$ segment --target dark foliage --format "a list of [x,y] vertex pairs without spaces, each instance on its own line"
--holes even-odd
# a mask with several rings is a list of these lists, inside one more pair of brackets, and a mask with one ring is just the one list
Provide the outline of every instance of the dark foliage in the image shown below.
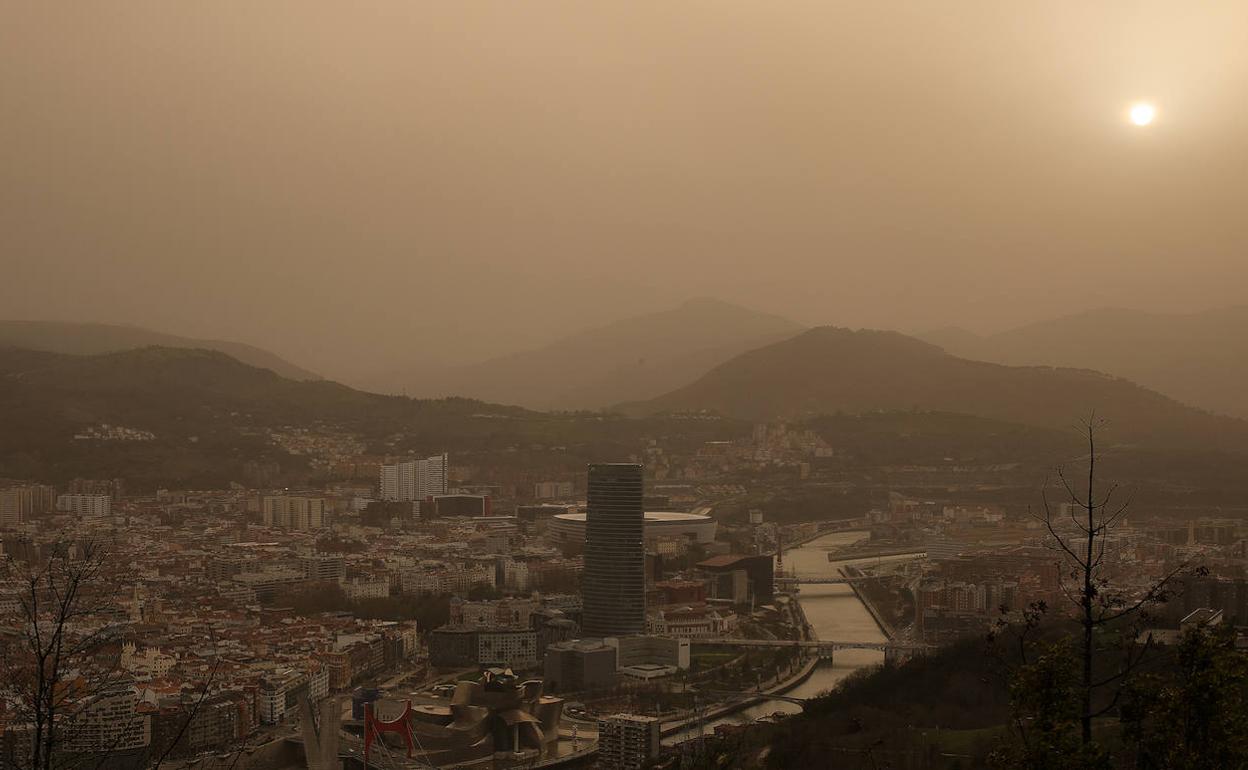
[[1248,766],[1248,658],[1235,647],[1235,629],[1228,625],[1187,629],[1178,646],[1169,650],[1167,665],[1137,682],[1130,688],[1122,712],[1126,737],[1135,750],[1134,765],[1141,770],[1167,768],[1187,770],[1213,770],[1217,768],[1243,768]]
[[449,618],[450,595],[398,595],[354,601],[347,598],[335,583],[321,583],[280,593],[272,600],[274,605],[292,608],[298,615],[313,615],[326,612],[349,612],[358,618],[397,621],[416,620],[421,631],[428,631],[446,624]]
[[862,756],[860,752],[882,741],[897,751],[909,746],[910,738],[921,735],[914,730],[962,730],[994,727],[1003,724],[1009,713],[1009,694],[1003,681],[988,668],[984,640],[971,639],[950,646],[931,655],[910,660],[903,665],[861,670],[842,681],[836,689],[807,703],[804,713],[777,725],[769,741],[770,751],[765,765],[772,768],[821,767],[833,756]]
[[[612,459],[635,452],[643,436],[662,437],[695,446],[702,441],[744,435],[747,425],[722,421],[637,420],[587,413],[551,415],[460,398],[424,400],[364,393],[331,381],[292,381],[214,351],[168,348],[148,348],[86,357],[0,348],[0,477],[31,478],[55,484],[79,476],[101,478],[124,477],[137,492],[163,486],[218,489],[235,480],[263,487],[306,483],[312,475],[304,458],[290,455],[268,439],[270,431],[296,426],[361,436],[372,453],[451,451],[475,454],[480,464],[500,464],[541,470],[544,465],[566,471],[590,461]],[[103,423],[150,431],[157,437],[151,441],[114,441],[74,440],[75,433]],[[561,452],[524,453],[533,447],[562,447]]]

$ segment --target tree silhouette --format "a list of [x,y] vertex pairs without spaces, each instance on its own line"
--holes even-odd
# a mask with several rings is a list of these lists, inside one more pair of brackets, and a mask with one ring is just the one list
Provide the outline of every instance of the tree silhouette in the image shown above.
[[1140,678],[1127,692],[1122,710],[1125,737],[1136,747],[1136,768],[1168,768],[1176,770],[1208,770],[1248,767],[1248,658],[1235,647],[1236,630],[1228,624],[1187,628],[1166,667]]
[[[1086,484],[1081,490],[1062,466],[1057,469],[1057,477],[1068,502],[1057,512],[1044,489],[1042,518],[1052,546],[1062,554],[1066,569],[1061,573],[1060,588],[1076,610],[1079,627],[1079,641],[1075,652],[1079,662],[1080,740],[1085,748],[1093,742],[1092,720],[1115,709],[1125,687],[1154,645],[1150,634],[1141,645],[1135,642],[1148,608],[1167,599],[1167,588],[1176,576],[1189,568],[1186,564],[1175,567],[1141,593],[1132,595],[1112,585],[1106,571],[1106,551],[1112,531],[1122,522],[1132,500],[1118,500],[1120,489],[1116,482],[1099,486],[1097,475],[1098,451],[1097,435],[1104,423],[1093,415],[1082,425],[1087,447]],[[1116,647],[1113,655],[1107,655],[1110,645]],[[1108,671],[1101,663],[1110,662]]]
[[[14,760],[22,769],[49,770],[66,767],[68,751],[84,741],[83,729],[97,700],[112,691],[125,677],[119,666],[120,630],[111,588],[100,574],[106,561],[106,549],[97,541],[74,542],[66,540],[50,545],[43,559],[20,578],[21,592],[9,622],[12,635],[2,658],[3,679],[16,709],[10,723],[27,726],[28,738],[18,741]],[[127,726],[111,725],[107,742],[119,742],[125,737]]]

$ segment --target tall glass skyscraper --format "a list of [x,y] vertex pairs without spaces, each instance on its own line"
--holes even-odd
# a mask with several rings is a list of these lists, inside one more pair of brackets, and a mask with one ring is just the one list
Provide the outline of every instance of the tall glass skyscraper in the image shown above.
[[586,637],[612,637],[645,633],[645,612],[643,466],[639,464],[590,464],[588,471],[588,504],[584,561],[582,635]]

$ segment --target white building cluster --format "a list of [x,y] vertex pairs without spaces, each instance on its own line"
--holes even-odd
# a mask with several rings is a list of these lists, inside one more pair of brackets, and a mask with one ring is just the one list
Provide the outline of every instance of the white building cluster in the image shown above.
[[112,498],[108,495],[98,494],[63,494],[58,496],[56,506],[59,511],[71,513],[77,516],[88,519],[105,518],[111,515]]
[[448,455],[444,453],[423,459],[384,465],[380,467],[379,490],[381,499],[387,501],[407,501],[422,500],[435,495],[445,495],[448,491]]

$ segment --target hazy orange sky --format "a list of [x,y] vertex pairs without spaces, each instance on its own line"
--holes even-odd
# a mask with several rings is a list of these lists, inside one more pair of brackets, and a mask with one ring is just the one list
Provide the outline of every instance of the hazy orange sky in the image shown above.
[[[417,357],[465,359],[528,345],[586,326],[708,294],[812,323],[920,329],[957,323],[984,331],[1106,304],[1183,311],[1248,301],[1248,2],[783,2],[223,2],[12,2],[0,3],[0,317],[110,321],[260,344],[325,373],[388,369]],[[1141,98],[1158,104],[1159,120],[1145,130],[1127,124],[1126,108]]]

